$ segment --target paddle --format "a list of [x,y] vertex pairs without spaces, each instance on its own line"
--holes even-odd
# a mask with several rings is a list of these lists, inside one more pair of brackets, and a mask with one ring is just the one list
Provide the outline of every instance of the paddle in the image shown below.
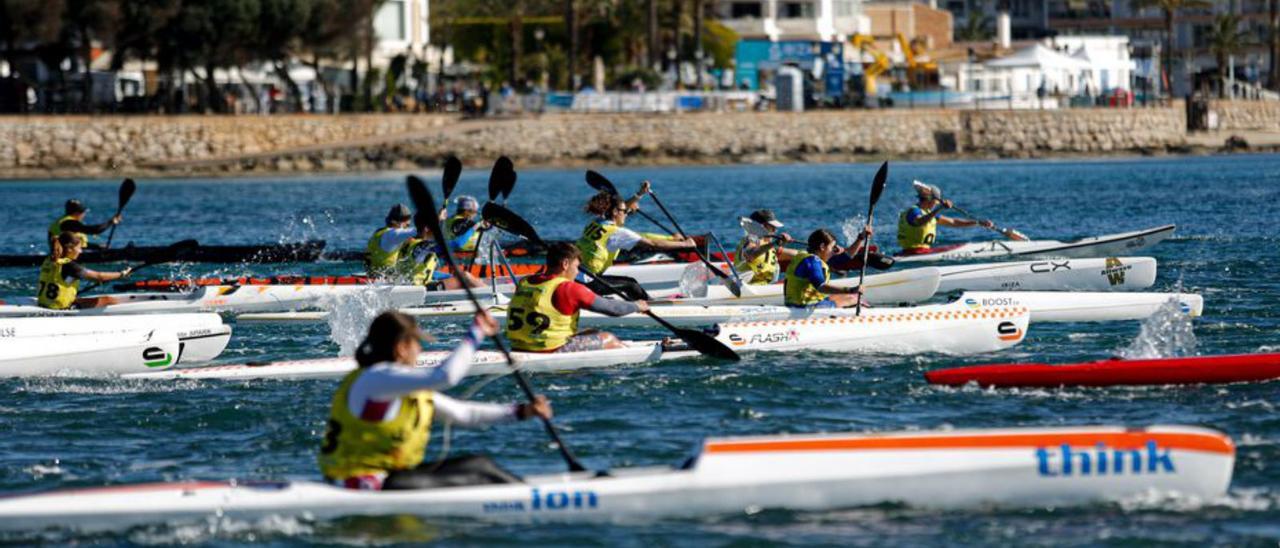
[[[153,254],[142,263],[137,266],[132,268],[132,272],[136,272],[144,268],[156,265],[175,261],[198,246],[197,240],[189,239],[177,242]],[[80,293],[85,293],[102,286],[106,282],[98,282],[80,290]]]
[[452,193],[458,184],[462,170],[462,165],[460,161],[456,156],[450,155],[445,161],[442,182],[442,193],[444,202],[447,203]]
[[[695,244],[694,251],[697,256],[708,268],[712,272],[725,281],[725,284],[734,295],[736,297],[741,297],[742,293],[741,281],[732,277],[725,273],[712,263],[709,260]],[[672,224],[675,228],[679,236],[687,238],[687,234],[681,227],[678,222],[661,201],[655,191],[651,189],[649,194],[660,209]]]
[[[1014,229],[1005,227],[1005,228],[993,226],[987,227],[983,226],[1012,240],[1019,241],[1025,241],[1030,239],[1020,232]],[[969,218],[976,220],[977,217],[968,211],[953,204],[951,209],[954,209]]]
[[[705,355],[727,360],[737,361],[741,358],[732,350],[716,339],[702,332],[688,329],[678,328],[650,311],[645,311],[647,315],[669,330],[695,350]],[[484,206],[482,216],[492,225],[517,235],[522,236],[531,241],[545,246],[544,242],[530,224],[518,215],[504,207],[491,203]],[[620,290],[597,277],[596,280],[613,294],[623,296]],[[591,274],[580,268],[583,273]]]
[[[415,176],[410,175],[407,179],[407,187],[412,200],[419,211],[433,212],[437,211],[435,201],[423,181]],[[535,395],[528,381],[516,364],[501,334],[493,337],[494,342],[512,369],[514,378],[522,391],[531,403],[535,401]],[[561,439],[557,430],[549,419],[543,418],[542,421],[546,431],[558,448],[570,471],[577,472],[586,470]],[[448,245],[446,241],[442,245],[445,262],[454,272],[458,272],[456,262]],[[469,285],[463,282],[462,286],[468,299],[477,310],[484,310]],[[440,234],[441,225],[436,215],[426,215],[431,220],[433,233]]]
[[[874,177],[870,195],[867,222],[868,227],[872,224],[874,209],[883,192],[887,182],[888,166],[887,160],[881,166]],[[858,287],[861,288],[865,280],[865,276],[871,243],[869,236],[863,243],[862,263],[860,270],[859,282]],[[863,302],[863,295],[859,295],[856,303],[855,316],[860,316]]]
[[[120,215],[136,191],[136,183],[130,178],[126,178],[119,187],[118,196],[118,206],[115,216]],[[110,230],[108,239],[104,247],[105,249],[109,249],[115,232],[118,225],[113,225]]]
[[[621,196],[611,181],[601,174],[590,169],[586,173],[586,181],[592,188],[598,191],[605,192],[613,196]],[[645,212],[637,208],[635,212],[668,234],[675,234],[675,231],[669,228],[665,225]]]

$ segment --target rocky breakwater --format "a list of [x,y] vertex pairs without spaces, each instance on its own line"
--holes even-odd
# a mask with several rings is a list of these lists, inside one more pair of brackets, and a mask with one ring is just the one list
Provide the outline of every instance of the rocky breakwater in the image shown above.
[[1228,131],[1247,130],[1269,132],[1280,132],[1280,102],[1274,101],[1212,101],[1209,108],[1211,112],[1216,112],[1218,116],[1218,131]]
[[1180,149],[1186,145],[1184,115],[1180,106],[1157,108],[1106,109],[1077,109],[1034,111],[967,111],[963,113],[963,148],[970,153],[988,153],[1011,157],[1035,157],[1060,153],[1075,154],[1091,154],[1125,152],[1151,153]]

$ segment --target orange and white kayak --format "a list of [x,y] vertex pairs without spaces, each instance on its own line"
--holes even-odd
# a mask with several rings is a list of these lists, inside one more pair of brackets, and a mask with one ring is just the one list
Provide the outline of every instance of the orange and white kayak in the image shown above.
[[1222,433],[1201,428],[1174,426],[1147,427],[1083,426],[1079,427],[963,430],[862,434],[787,435],[706,439],[695,457],[681,467],[654,467],[527,476],[516,483],[450,486],[416,490],[357,491],[314,481],[245,482],[188,481],[60,490],[0,497],[0,530],[69,529],[83,531],[109,531],[156,524],[204,523],[213,517],[248,520],[276,517],[322,520],[354,516],[414,515],[441,519],[463,517],[499,522],[643,520],[738,514],[765,509],[817,511],[881,504],[902,504],[931,508],[1011,507],[1050,508],[1062,505],[1113,502],[1155,495],[1207,500],[1224,495],[1232,477],[1235,452],[1232,441]]

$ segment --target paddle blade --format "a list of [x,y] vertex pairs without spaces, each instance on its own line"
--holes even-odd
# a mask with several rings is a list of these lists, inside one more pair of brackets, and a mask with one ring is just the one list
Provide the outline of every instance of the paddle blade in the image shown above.
[[459,159],[455,156],[450,155],[445,161],[442,179],[442,186],[443,198],[447,201],[452,194],[459,181],[462,170],[462,165]]
[[502,191],[502,197],[504,201],[509,197],[513,190],[518,178],[518,174],[513,170],[510,174],[509,178],[506,182],[505,186]]
[[594,189],[600,192],[605,192],[614,196],[619,196],[618,191],[611,181],[601,174],[589,169],[586,173],[586,182]]
[[515,183],[509,179],[514,178],[514,169],[511,160],[503,155],[496,161],[491,170],[488,189],[490,201],[494,201],[503,195],[504,190]]
[[194,239],[190,239],[177,242],[156,253],[145,261],[143,265],[158,264],[179,260],[198,247],[198,241]]
[[723,343],[711,336],[699,331],[681,328],[671,329],[676,336],[686,343],[693,349],[704,355],[719,359],[730,361],[740,361],[741,357]]
[[874,178],[871,190],[870,199],[869,203],[873,206],[877,203],[881,196],[886,185],[888,172],[888,163],[886,160],[878,170]]
[[[406,180],[408,191],[416,209],[420,212],[437,212],[434,198],[428,189],[426,183],[418,177],[413,175],[409,175]],[[442,232],[438,215],[429,214],[424,216],[427,219],[433,234],[440,235]]]
[[136,184],[134,180],[130,178],[126,178],[122,183],[119,189],[117,214],[124,209],[136,191]]
[[491,224],[503,230],[522,237],[536,244],[545,245],[533,227],[522,217],[503,206],[491,202],[484,205],[481,212],[482,217]]

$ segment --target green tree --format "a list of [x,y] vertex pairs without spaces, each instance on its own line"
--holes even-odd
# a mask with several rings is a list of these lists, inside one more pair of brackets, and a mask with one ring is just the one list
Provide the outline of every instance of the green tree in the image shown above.
[[1218,14],[1209,35],[1209,48],[1217,63],[1217,74],[1219,85],[1219,97],[1226,97],[1228,57],[1229,57],[1243,50],[1251,38],[1247,32],[1240,30],[1241,19],[1237,14]]
[[978,42],[985,41],[991,39],[993,35],[989,29],[990,19],[978,11],[971,9],[968,13],[967,17],[963,25],[956,33],[956,38],[961,41]]

